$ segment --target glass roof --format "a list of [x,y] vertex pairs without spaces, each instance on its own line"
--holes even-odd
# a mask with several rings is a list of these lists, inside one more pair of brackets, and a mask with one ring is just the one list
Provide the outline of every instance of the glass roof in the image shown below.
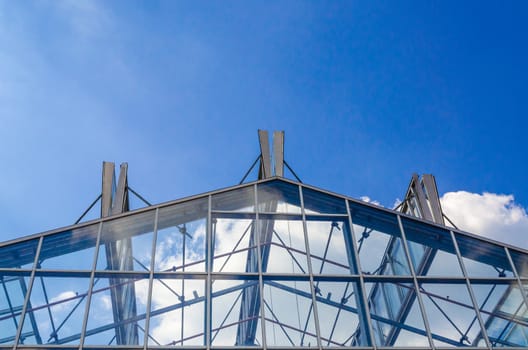
[[273,178],[188,198],[0,244],[0,348],[70,349],[123,347],[133,349],[160,348],[214,349],[231,348],[279,349],[302,348],[329,349],[397,347],[421,349],[463,347],[489,349],[498,347],[525,348],[528,344],[528,311],[526,301],[528,281],[528,254],[522,250],[288,180]]

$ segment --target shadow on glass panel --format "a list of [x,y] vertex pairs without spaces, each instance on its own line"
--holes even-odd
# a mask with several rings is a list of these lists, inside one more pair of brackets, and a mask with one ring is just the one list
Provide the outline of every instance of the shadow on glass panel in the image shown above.
[[258,280],[235,281],[233,280],[214,280],[212,290],[212,317],[211,344],[214,346],[232,346],[234,345],[248,347],[262,345],[261,308],[260,305]]
[[[15,337],[20,320],[22,310],[27,292],[27,288],[29,280],[29,272],[10,276],[8,275],[0,275],[0,345],[14,344]],[[25,339],[32,339],[31,342],[36,343],[42,343],[40,336],[33,314],[29,314],[28,319],[21,335]]]
[[145,317],[148,288],[148,279],[120,278],[115,278],[95,277],[88,317],[87,330],[87,335],[85,339],[85,344],[90,345],[142,345],[144,340]]
[[203,198],[160,209],[158,215],[157,238],[155,254],[155,271],[205,271],[205,251],[207,224],[208,198]]
[[24,321],[24,329],[32,323],[33,316],[40,334],[40,340],[34,337],[26,338],[23,344],[74,344],[79,343],[86,303],[86,299],[89,285],[89,278],[82,277],[78,278],[70,277],[45,277],[36,275],[30,297],[31,307],[27,309]]
[[353,260],[352,246],[350,232],[348,224],[340,219],[332,220],[325,218],[307,216],[306,221],[309,246],[312,269],[314,274],[343,274],[350,275],[355,269],[351,268]]
[[0,247],[0,268],[14,268],[31,269],[33,265],[35,258],[39,241],[39,237],[31,240],[11,244]]
[[255,206],[255,201],[254,186],[253,185],[241,188],[233,190],[223,192],[212,195],[212,211],[222,211],[245,212],[254,212]]
[[486,344],[480,341],[481,328],[466,285],[464,281],[459,284],[452,284],[444,283],[440,284],[426,283],[421,284],[420,291],[428,319],[432,335],[435,345],[440,346],[482,346],[486,347]]
[[[214,272],[258,272],[258,265],[256,264],[257,254],[257,244],[256,231],[254,228],[254,220],[250,219],[242,219],[222,218],[215,215],[212,225],[212,237],[214,254],[212,263]],[[254,261],[253,265],[247,261]]]
[[409,250],[414,269],[417,275],[439,276],[460,277],[463,275],[456,253],[452,239],[449,231],[441,228],[417,221],[402,217],[402,223],[406,238],[409,245]]
[[155,279],[153,285],[148,345],[153,346],[158,346],[162,345],[167,346],[204,345],[204,318],[205,284],[205,280],[163,279]]
[[[263,272],[279,273],[303,274],[308,273],[307,256],[302,222],[298,216],[295,220],[259,220],[259,226],[260,246]],[[252,266],[250,271],[254,271]]]
[[149,271],[151,258],[155,211],[143,212],[113,220],[103,222],[97,264],[97,270],[124,271]]
[[298,186],[279,180],[272,180],[274,181],[265,182],[257,185],[258,211],[262,213],[271,213],[275,212],[282,213],[288,213],[301,214],[301,209],[300,198]]
[[[480,284],[472,283],[472,287],[486,330],[488,336],[492,345],[497,347],[528,346],[528,321],[526,313],[526,307],[516,281],[512,282],[497,280],[496,283]],[[478,343],[484,343],[481,334],[477,339]]]
[[314,319],[314,310],[312,300],[312,295],[309,282],[295,281],[276,281],[266,280],[264,283],[264,289],[263,296],[266,332],[266,339],[268,346],[284,346],[317,347],[317,338]]
[[369,298],[369,305],[374,337],[378,346],[404,347],[425,347],[429,346],[429,341],[417,300],[413,284],[409,283],[396,283],[381,282],[377,283],[367,283],[366,288],[371,290]]
[[42,269],[57,269],[80,270],[91,270],[93,267],[93,263],[95,255],[95,249],[99,227],[99,223],[93,225],[87,226],[50,235],[44,237],[37,268]]
[[357,243],[361,268],[364,273],[375,275],[410,275],[410,271],[404,249],[396,216],[394,214],[352,202],[350,202],[351,212],[353,225],[353,229]]
[[333,196],[329,194],[319,191],[304,187],[302,187],[303,199],[306,214],[315,214],[319,213],[324,214],[347,214],[346,203],[344,199],[339,197]]
[[[355,346],[366,346],[368,341],[360,325],[360,312],[357,307],[358,303],[358,284],[355,282],[321,282],[317,283],[316,294],[316,298],[321,337],[322,346],[332,348]],[[364,320],[361,324],[366,324]]]
[[465,235],[455,233],[455,238],[460,251],[468,277],[488,277],[492,278],[503,277],[513,277],[513,270],[510,264],[503,247]]

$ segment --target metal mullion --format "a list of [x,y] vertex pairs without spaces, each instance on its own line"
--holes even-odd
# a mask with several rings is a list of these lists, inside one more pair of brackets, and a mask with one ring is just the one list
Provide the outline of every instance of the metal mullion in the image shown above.
[[416,274],[411,258],[406,237],[400,215],[397,213],[397,219],[401,234],[402,241],[405,254],[408,265],[412,275],[416,296],[416,300],[418,301],[424,324],[430,345],[432,349],[435,349],[435,345],[432,337],[432,333],[429,324],[425,309],[421,295]]
[[264,288],[262,266],[261,248],[260,231],[260,224],[258,202],[258,194],[257,183],[252,186],[254,187],[255,213],[255,231],[257,247],[257,256],[258,276],[259,296],[261,319],[262,349],[267,350],[266,320],[265,316],[264,293]]
[[[370,311],[368,306],[368,302],[364,279],[361,267],[360,265],[359,256],[356,238],[354,233],[353,224],[350,208],[348,200],[345,200],[349,224],[351,239],[352,247],[349,247],[352,251],[354,265],[357,271],[354,271],[359,274],[359,287],[361,290],[361,297],[362,299],[360,303],[358,303],[358,309],[360,309],[362,314],[358,315],[360,319],[360,325],[366,326],[365,333],[369,333],[365,335],[370,342],[372,347],[375,349],[377,348],[373,333],[372,325],[372,321],[370,315]],[[367,325],[361,323],[361,316],[364,316]]]
[[[212,284],[211,278],[212,262],[212,196],[208,194],[207,226],[206,224],[206,250],[205,254],[206,264],[205,297],[205,302],[204,309],[205,307],[204,323],[205,321],[204,330],[204,344],[207,350],[211,349],[211,337],[212,315],[212,302],[211,298]],[[183,312],[183,306],[182,304],[182,314]]]
[[153,283],[154,277],[155,259],[155,255],[157,240],[157,234],[159,211],[159,207],[155,211],[154,225],[153,236],[153,240],[151,252],[151,259],[149,275],[149,284],[148,289],[146,310],[144,335],[145,333],[144,346],[144,350],[146,350],[148,346],[148,341],[150,329],[150,317],[152,298]]
[[[298,184],[299,191],[301,208],[303,229],[307,260],[310,283],[310,287],[312,296],[312,304],[314,317],[314,321],[316,330],[316,336],[317,342],[319,349],[322,349],[321,336],[317,306],[316,301],[315,287],[312,268],[310,250],[308,239],[307,227],[302,186]],[[306,322],[309,322],[308,318]]]
[[451,237],[455,250],[459,264],[461,268],[466,281],[466,284],[473,306],[475,312],[481,328],[481,333],[489,349],[493,348],[492,347],[486,331],[485,326],[480,313],[480,308],[477,302],[472,288],[468,276],[467,271],[464,264],[455,236],[452,230],[450,230]]
[[33,264],[29,282],[24,300],[23,308],[21,313],[21,317],[15,337],[13,345],[13,349],[16,349],[20,338],[25,320],[25,316],[30,297],[32,290],[33,285],[39,257],[41,248],[43,243],[43,236],[41,236],[38,245]]
[[100,241],[102,233],[102,227],[104,222],[100,221],[97,236],[95,249],[91,272],[90,273],[90,280],[87,293],[85,310],[83,320],[79,342],[79,349],[82,349],[84,343],[89,313],[90,303],[91,305],[91,299],[95,275],[96,266],[98,258]]
[[510,264],[515,275],[520,291],[525,303],[525,307],[528,308],[528,296],[524,288],[523,282],[521,280],[519,274],[515,265],[512,259],[508,248],[504,247],[507,256]]

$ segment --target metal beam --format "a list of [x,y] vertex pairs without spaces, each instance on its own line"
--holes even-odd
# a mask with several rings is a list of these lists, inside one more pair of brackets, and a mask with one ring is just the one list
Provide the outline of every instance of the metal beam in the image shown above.
[[273,154],[274,166],[275,176],[284,177],[284,131],[273,131]]
[[269,141],[268,131],[264,130],[258,130],[260,150],[261,152],[261,163],[259,173],[259,179],[263,179],[267,178],[272,177],[271,159]]

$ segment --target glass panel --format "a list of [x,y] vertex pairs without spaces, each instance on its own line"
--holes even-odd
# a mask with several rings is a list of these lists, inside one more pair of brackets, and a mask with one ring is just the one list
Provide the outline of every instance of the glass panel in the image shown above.
[[[247,219],[213,218],[212,230],[214,254],[213,261],[213,272],[258,272],[258,265],[256,264],[257,256],[257,250],[256,232],[253,228],[254,220]],[[247,265],[248,257],[254,264]]]
[[150,326],[148,344],[153,346],[158,345],[184,346],[187,345],[203,345],[204,339],[205,280],[169,279],[154,279],[152,298]]
[[411,260],[417,275],[440,276],[461,277],[462,273],[449,231],[444,229],[402,217],[403,228],[409,245],[409,250],[411,253]]
[[480,337],[481,329],[465,283],[461,280],[461,284],[450,284],[446,283],[440,284],[422,284],[420,290],[435,345],[440,346],[481,346],[485,346]]
[[262,272],[285,273],[303,274],[308,273],[307,259],[302,221],[299,216],[296,220],[274,220],[270,219],[260,220],[259,230],[261,246]]
[[32,329],[34,325],[38,326],[41,339],[34,337],[29,337],[24,340],[24,344],[78,344],[79,342],[86,303],[86,299],[89,283],[89,277],[51,277],[35,276],[30,298],[31,306],[28,306],[24,322],[24,331],[28,331]]
[[235,190],[227,191],[212,195],[212,211],[223,211],[246,212],[254,212],[255,205],[254,194],[254,187],[253,185],[241,188]]
[[96,224],[51,235],[45,236],[43,242],[39,258],[39,264],[36,268],[49,269],[87,270],[92,270],[95,253],[95,248],[97,241],[97,237],[99,224]]
[[155,271],[205,271],[205,249],[207,225],[208,197],[195,200],[167,207],[159,210],[158,219],[158,227],[155,258]]
[[264,293],[263,297],[265,309],[265,315],[266,339],[268,346],[286,346],[317,347],[317,342],[313,312],[312,295],[309,282],[295,281],[264,281]]
[[302,187],[303,201],[306,213],[315,213],[338,214],[347,214],[346,203],[344,199],[342,198],[330,195],[323,192],[304,187]]
[[455,233],[455,237],[462,257],[465,268],[469,277],[488,277],[492,278],[501,277],[513,277],[513,272],[503,247],[484,241],[479,240],[475,238]]
[[301,212],[300,198],[299,193],[298,186],[279,180],[268,181],[257,185],[258,211],[263,213],[270,212],[291,213],[300,214]]
[[528,334],[526,308],[516,282],[512,282],[496,280],[502,284],[472,284],[472,288],[489,338],[493,346],[501,347],[510,346],[528,346],[527,337],[518,338],[518,335]]
[[149,211],[109,221],[103,222],[97,265],[97,270],[126,271],[149,271],[151,258],[155,211]]
[[410,271],[404,249],[396,216],[391,213],[352,202],[350,202],[352,219],[354,225],[353,229],[357,242],[361,267],[363,272],[367,274],[382,275],[410,275]]
[[348,224],[340,219],[335,220],[308,216],[306,221],[312,268],[313,274],[344,274],[349,275],[351,272],[351,265],[348,261],[353,261],[352,254],[352,246],[350,233]]
[[357,303],[358,284],[354,282],[321,282],[316,284],[316,298],[322,345],[330,348],[354,346],[365,346],[366,344],[362,330],[360,329],[359,314]]
[[144,341],[145,318],[148,289],[148,279],[137,279],[116,275],[110,278],[102,277],[95,277],[88,319],[87,328],[87,334],[90,334],[85,339],[85,345],[142,345]]
[[231,346],[236,345],[245,347],[258,345],[262,344],[261,310],[260,305],[258,280],[235,281],[233,280],[214,280],[212,288],[212,326],[211,337],[213,346]]
[[366,283],[366,288],[370,290],[369,299],[369,305],[374,335],[374,337],[378,346],[406,347],[405,348],[420,346],[425,347],[429,346],[429,343],[423,320],[412,283],[396,283],[381,282],[377,283]]
[[39,241],[39,237],[34,239],[0,247],[0,268],[14,268],[31,269],[33,265]]
[[[16,276],[12,276],[0,275],[0,345],[4,344],[13,344],[18,326],[27,291],[27,286],[29,282],[29,273],[24,273]],[[32,313],[28,317],[28,327],[24,327],[23,339],[33,337],[38,334]]]
[[510,254],[518,274],[520,278],[528,278],[528,254],[526,254],[510,249]]

